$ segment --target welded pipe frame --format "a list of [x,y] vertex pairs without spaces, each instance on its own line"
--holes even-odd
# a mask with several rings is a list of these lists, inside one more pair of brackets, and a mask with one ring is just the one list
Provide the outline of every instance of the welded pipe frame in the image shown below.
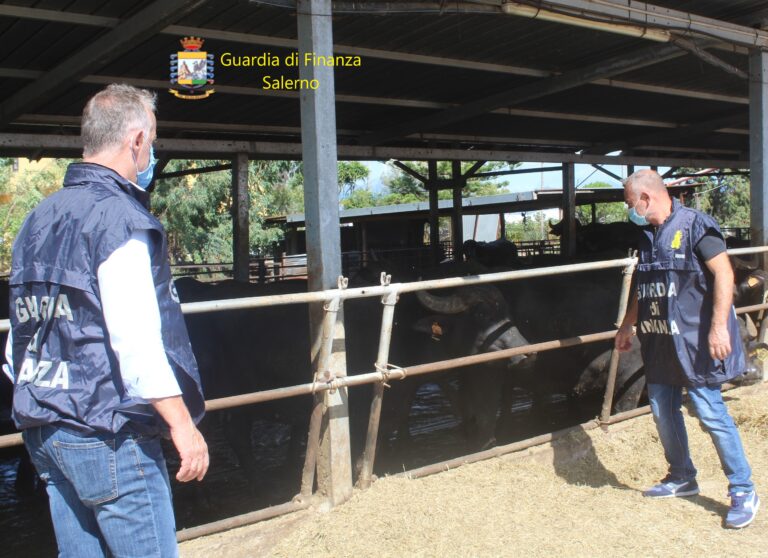
[[[614,346],[611,351],[611,355],[608,374],[601,413],[601,421],[607,421],[610,417],[620,356],[620,353]],[[630,293],[630,288],[635,267],[635,261],[624,268],[622,278],[622,285],[619,300],[619,306],[615,326],[620,327],[625,316],[628,305]]]
[[[345,376],[324,384],[313,383],[206,401],[206,411],[217,410],[322,391],[371,383],[404,378],[408,375],[418,375],[525,354],[615,338],[616,330],[551,341],[500,351],[447,360],[384,372],[379,371],[349,377]],[[326,298],[313,297],[309,300],[296,300],[296,295],[282,295],[267,297],[252,297],[247,300],[253,305],[218,308],[182,308],[185,313],[189,313],[263,306],[269,304],[285,304],[351,298],[382,295],[398,296],[398,292],[410,292],[426,289],[445,288],[543,276],[556,275],[617,267],[635,266],[637,258],[606,261],[483,275],[359,289],[337,289],[304,295],[322,295]],[[179,541],[215,533],[306,508],[310,504],[306,500],[296,503],[289,503],[196,527],[177,534]],[[554,432],[505,446],[489,450],[463,458],[459,464],[473,462],[552,441],[558,435]],[[561,431],[565,432],[595,428],[600,424],[612,424],[647,413],[647,407],[608,417],[608,421],[593,421]],[[0,437],[0,448],[24,444],[20,433]],[[768,252],[768,246],[728,250],[729,255]],[[768,303],[738,309],[738,313],[768,308]],[[9,319],[0,322],[0,331],[8,330]],[[445,463],[430,465],[432,469],[447,470]],[[273,300],[268,303],[258,303],[259,298]],[[412,471],[410,475],[417,475],[418,471]],[[192,303],[186,306],[206,304]],[[384,339],[383,331],[380,340]]]

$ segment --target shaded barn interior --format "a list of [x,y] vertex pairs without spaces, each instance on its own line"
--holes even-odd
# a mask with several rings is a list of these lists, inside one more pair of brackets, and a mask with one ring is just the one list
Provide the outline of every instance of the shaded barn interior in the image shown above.
[[[234,281],[215,294],[200,286],[190,300],[333,288],[342,269],[342,252],[358,251],[361,261],[372,247],[437,248],[437,221],[442,215],[453,219],[454,246],[463,239],[461,215],[495,214],[549,207],[563,207],[563,254],[573,254],[576,244],[575,208],[577,204],[619,200],[621,192],[576,191],[573,167],[575,163],[686,168],[750,169],[752,185],[751,243],[765,245],[768,136],[768,8],[762,0],[658,0],[653,4],[587,0],[408,2],[189,0],[11,0],[0,5],[0,157],[80,157],[79,122],[84,101],[107,83],[122,82],[158,91],[157,180],[171,159],[222,159],[232,171]],[[180,528],[289,500],[300,481],[302,464],[285,465],[290,450],[304,451],[305,431],[291,437],[285,409],[270,407],[262,414],[249,412],[258,405],[227,414],[212,412],[211,439],[219,460],[203,488],[175,485]],[[305,166],[306,215],[274,220],[292,230],[286,252],[307,254],[309,282],[254,292],[249,280],[247,164],[255,159],[302,159]],[[317,313],[308,327],[305,304],[284,312],[273,308],[257,330],[249,312],[196,316],[197,323],[250,348],[229,362],[231,370],[252,369],[260,361],[292,369],[298,376],[241,375],[234,384],[241,392],[281,387],[312,380],[309,347],[319,332]],[[357,210],[338,215],[335,160],[428,161],[427,175],[420,176],[431,202],[394,212]],[[462,189],[485,161],[538,162],[562,165],[563,190],[494,200],[462,199]],[[409,467],[459,454],[448,392],[429,382],[420,391],[410,425],[416,444],[436,435],[437,442],[412,455]],[[180,38],[201,37],[215,64],[214,93],[193,102],[170,95],[169,57],[181,50]],[[39,550],[49,532],[40,528],[41,500],[26,500],[3,487],[0,520],[8,532],[25,533],[9,551]],[[287,67],[285,58],[295,52],[345,56],[338,66]],[[255,458],[246,469],[225,435],[231,429],[246,433]],[[318,89],[266,88],[271,79],[318,78]],[[352,484],[332,471],[326,492],[342,501]],[[530,407],[531,393],[513,385],[511,406]],[[371,298],[375,311],[362,313],[377,331],[382,304]],[[451,177],[437,176],[437,161],[453,161]],[[531,428],[538,433],[560,425],[552,416]],[[243,59],[262,56],[279,64],[244,65]],[[513,418],[510,432],[530,436],[520,419]],[[16,461],[7,461],[2,478],[12,480]],[[343,426],[330,421],[331,439],[343,435]],[[437,204],[437,191],[451,190],[452,200]],[[421,330],[427,341],[451,331]],[[263,340],[290,340],[287,350],[277,342],[264,347]],[[310,396],[294,400],[309,413]],[[460,161],[477,163],[462,176]]]

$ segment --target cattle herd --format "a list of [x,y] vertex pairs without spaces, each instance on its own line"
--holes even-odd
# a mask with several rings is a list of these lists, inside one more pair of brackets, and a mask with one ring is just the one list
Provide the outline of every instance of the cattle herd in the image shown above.
[[[396,306],[390,357],[391,364],[407,366],[615,329],[621,286],[621,268],[511,281],[497,284],[402,294]],[[576,401],[590,400],[597,415],[606,381],[612,343],[607,341],[521,356],[393,382],[384,397],[379,439],[383,445],[408,441],[410,410],[420,388],[427,382],[440,387],[460,425],[462,447],[473,451],[494,445],[500,430],[510,422],[512,394],[527,393],[532,403],[528,412],[532,420],[545,419],[554,394]],[[295,304],[185,316],[207,399],[305,383],[311,380],[308,314],[306,305]],[[290,434],[286,460],[300,464],[312,405],[308,395],[209,414],[207,420],[219,425],[244,474],[257,477],[253,429],[267,423],[287,424]],[[464,263],[443,263],[431,269],[386,269],[399,282],[573,263],[556,256],[519,258],[513,243],[501,240],[491,243],[467,242]],[[377,353],[382,305],[378,297],[349,300],[344,305],[348,375],[373,371]],[[175,282],[182,302],[306,292],[307,281],[294,279],[264,284],[244,284],[231,281],[212,283],[184,277]],[[644,401],[644,380],[638,345],[620,359],[613,411],[629,410]],[[628,228],[601,235],[580,228],[578,261],[624,258],[632,242]],[[768,278],[762,270],[736,260],[736,305],[762,303]],[[350,418],[354,455],[361,453],[372,388],[354,388],[350,396]],[[3,434],[12,431],[9,415],[11,385],[3,376],[0,420]],[[754,338],[760,315],[744,321],[744,337],[752,353],[759,347]],[[378,269],[368,269],[350,279],[351,286],[370,284],[366,277],[378,277]],[[0,297],[8,298],[8,283],[0,283]],[[619,245],[605,246],[604,237],[616,239]],[[18,475],[21,484],[30,482],[28,473]]]

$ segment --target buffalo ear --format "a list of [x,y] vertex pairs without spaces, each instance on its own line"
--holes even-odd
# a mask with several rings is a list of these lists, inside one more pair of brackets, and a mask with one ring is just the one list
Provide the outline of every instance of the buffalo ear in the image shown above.
[[411,327],[412,330],[430,335],[434,340],[439,341],[450,332],[454,321],[451,316],[437,314],[427,316],[416,321]]

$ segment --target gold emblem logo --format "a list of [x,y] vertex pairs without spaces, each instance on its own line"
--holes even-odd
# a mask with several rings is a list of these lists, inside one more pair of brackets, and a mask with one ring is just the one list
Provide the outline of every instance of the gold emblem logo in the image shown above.
[[170,84],[178,85],[181,90],[170,88],[169,92],[180,99],[193,100],[204,99],[214,93],[215,89],[205,87],[214,83],[214,55],[201,50],[205,40],[198,37],[185,37],[179,41],[184,49],[170,56]]
[[680,230],[676,230],[675,234],[671,243],[671,248],[674,249],[678,249],[681,247],[682,235],[682,231]]

